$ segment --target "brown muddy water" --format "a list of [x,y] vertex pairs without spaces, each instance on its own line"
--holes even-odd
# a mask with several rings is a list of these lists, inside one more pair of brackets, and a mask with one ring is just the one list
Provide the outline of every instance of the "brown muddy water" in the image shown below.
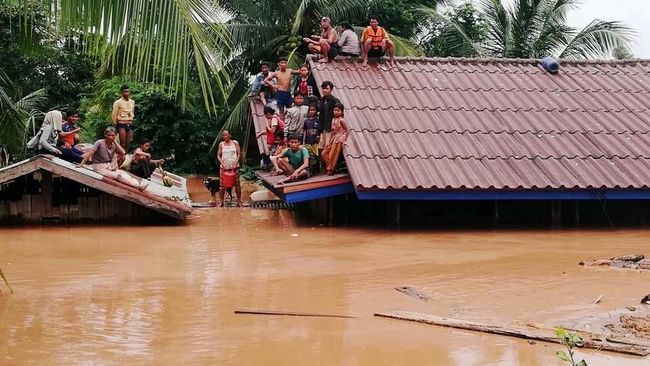
[[[373,312],[398,309],[504,324],[529,323],[556,325],[567,319],[636,304],[649,291],[649,273],[580,268],[578,261],[631,253],[649,253],[650,231],[528,231],[434,232],[297,226],[290,212],[243,209],[200,209],[185,227],[57,227],[0,229],[0,263],[16,292],[0,296],[0,365],[136,364],[181,365],[192,364],[249,365],[563,365],[554,355],[559,346],[470,332],[373,317]],[[232,314],[237,308],[248,308],[353,315],[356,319],[282,317]],[[591,365],[649,365],[650,360],[589,351],[577,353]],[[433,299],[425,303],[393,290],[403,284],[425,290]],[[606,295],[600,305],[590,305],[600,294]]]

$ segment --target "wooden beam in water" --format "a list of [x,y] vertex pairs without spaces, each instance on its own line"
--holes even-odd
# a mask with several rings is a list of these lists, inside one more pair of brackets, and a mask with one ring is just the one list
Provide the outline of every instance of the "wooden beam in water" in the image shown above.
[[[472,321],[441,317],[433,315],[398,310],[396,311],[375,313],[376,316],[422,323],[446,327],[501,335],[545,342],[561,344],[561,341],[555,336],[553,331],[549,329],[534,329],[518,328],[499,325],[495,325]],[[579,347],[601,350],[632,355],[639,356],[646,356],[650,354],[650,348],[635,345],[607,342],[605,335],[596,337],[592,335],[578,333],[584,338]]]
[[355,318],[357,317],[344,315],[326,314],[311,313],[283,311],[267,310],[243,309],[238,309],[233,312],[236,314],[243,314],[264,315],[287,316],[310,317],[315,317],[338,318]]

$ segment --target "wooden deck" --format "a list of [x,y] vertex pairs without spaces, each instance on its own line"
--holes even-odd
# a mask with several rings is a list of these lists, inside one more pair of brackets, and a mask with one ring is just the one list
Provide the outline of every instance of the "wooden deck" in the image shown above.
[[353,192],[352,182],[349,174],[321,175],[314,176],[307,179],[295,182],[278,185],[277,182],[287,177],[284,176],[273,175],[269,173],[260,171],[256,174],[262,179],[264,186],[288,203],[294,203],[312,200],[344,194]]
[[[101,220],[120,217],[131,218],[145,217],[153,211],[178,220],[184,220],[192,211],[185,178],[170,174],[174,183],[172,187],[165,187],[162,183],[162,175],[157,173],[153,175],[146,190],[142,191],[105,176],[85,167],[77,167],[73,164],[49,155],[39,155],[34,157],[0,169],[0,219],[18,218],[22,221],[36,222],[46,217],[50,217],[73,221],[77,219],[92,220]],[[70,190],[58,195],[53,192],[54,185],[59,185],[59,189]]]

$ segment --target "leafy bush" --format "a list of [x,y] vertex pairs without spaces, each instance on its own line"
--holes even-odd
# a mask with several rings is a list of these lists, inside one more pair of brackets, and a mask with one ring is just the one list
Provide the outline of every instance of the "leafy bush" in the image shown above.
[[102,137],[103,131],[106,127],[112,125],[111,114],[113,102],[118,99],[120,86],[126,83],[131,89],[131,96],[136,103],[133,137],[129,151],[134,150],[141,139],[146,138],[152,142],[153,156],[159,158],[174,155],[175,159],[165,166],[172,172],[197,174],[216,171],[216,163],[208,154],[211,144],[218,132],[218,122],[216,118],[208,116],[198,93],[199,87],[194,84],[188,88],[196,91],[187,102],[186,108],[182,108],[171,92],[161,85],[139,83],[116,77],[101,81],[97,84],[93,98],[84,100],[80,109],[82,116],[81,125],[83,129],[82,138],[83,142],[91,142]]

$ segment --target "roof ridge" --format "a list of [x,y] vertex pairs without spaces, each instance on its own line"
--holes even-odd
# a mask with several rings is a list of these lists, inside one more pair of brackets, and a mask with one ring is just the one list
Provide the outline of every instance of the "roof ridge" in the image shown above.
[[453,156],[443,155],[438,156],[434,155],[420,155],[408,156],[404,154],[400,155],[395,155],[391,154],[382,156],[377,154],[370,155],[362,154],[354,155],[346,152],[344,155],[353,159],[364,159],[373,160],[378,159],[382,160],[393,159],[398,159],[406,158],[407,160],[424,159],[422,160],[434,159],[439,160],[443,159],[452,160],[480,160],[478,161],[487,160],[491,161],[500,160],[529,160],[533,161],[538,160],[583,160],[615,160],[613,159],[626,160],[630,159],[637,160],[650,160],[650,157],[629,155],[621,156],[616,154],[612,155],[606,155],[568,156],[566,155],[542,157],[541,155],[527,156],[522,156],[518,157],[510,155],[504,156],[488,157],[487,155],[477,156],[471,156],[465,157],[458,155]]
[[351,86],[345,85],[339,85],[337,89],[356,90],[364,90],[403,91],[456,91],[488,92],[492,91],[501,92],[541,92],[548,93],[569,92],[573,93],[577,92],[594,93],[598,92],[615,93],[623,92],[636,94],[639,93],[650,93],[650,90],[644,89],[626,89],[621,87],[615,88],[606,88],[602,87],[596,88],[581,88],[565,89],[558,87],[552,88],[536,87],[532,88],[500,87],[449,87],[451,86],[441,87],[435,86],[431,87],[426,85],[422,87],[410,87],[406,85],[402,85],[398,87],[392,85],[388,86],[382,84],[374,86],[369,86],[355,85]]
[[[497,58],[493,57],[477,58],[455,57],[394,57],[397,62],[417,62],[440,63],[449,63],[453,64],[457,63],[476,64],[506,64],[529,65],[538,65],[542,59],[530,58]],[[635,58],[637,59],[615,60],[596,59],[589,60],[567,59],[558,59],[561,65],[612,65],[632,65],[641,63],[644,64],[650,64],[650,59]],[[344,63],[335,59],[331,64],[340,63]]]
[[587,112],[600,113],[604,112],[627,113],[633,113],[638,114],[648,112],[648,108],[637,109],[619,108],[600,108],[596,109],[574,108],[557,108],[559,107],[549,108],[520,107],[514,108],[508,107],[504,108],[496,107],[483,107],[479,108],[473,107],[468,108],[464,107],[455,108],[451,107],[433,107],[427,106],[423,107],[415,106],[411,107],[401,106],[398,109],[391,105],[387,107],[379,106],[361,106],[353,105],[349,110],[404,110],[433,111],[437,110],[442,111],[457,111],[490,112],[505,112],[509,111],[518,112],[571,112]]
[[373,133],[377,132],[384,133],[415,133],[422,134],[426,133],[441,134],[468,134],[472,135],[483,134],[518,134],[522,135],[529,134],[537,135],[542,134],[548,135],[549,134],[561,135],[566,134],[573,135],[577,134],[588,135],[598,135],[602,134],[609,135],[645,135],[650,133],[650,129],[643,131],[639,130],[635,131],[627,130],[623,131],[609,130],[547,130],[499,130],[492,129],[488,130],[471,130],[467,129],[461,130],[454,129],[446,130],[441,128],[437,129],[428,128],[423,130],[416,128],[408,131],[406,128],[397,129],[391,128],[385,129],[375,128],[373,129],[365,127],[360,129],[350,126],[350,130],[359,133]]

